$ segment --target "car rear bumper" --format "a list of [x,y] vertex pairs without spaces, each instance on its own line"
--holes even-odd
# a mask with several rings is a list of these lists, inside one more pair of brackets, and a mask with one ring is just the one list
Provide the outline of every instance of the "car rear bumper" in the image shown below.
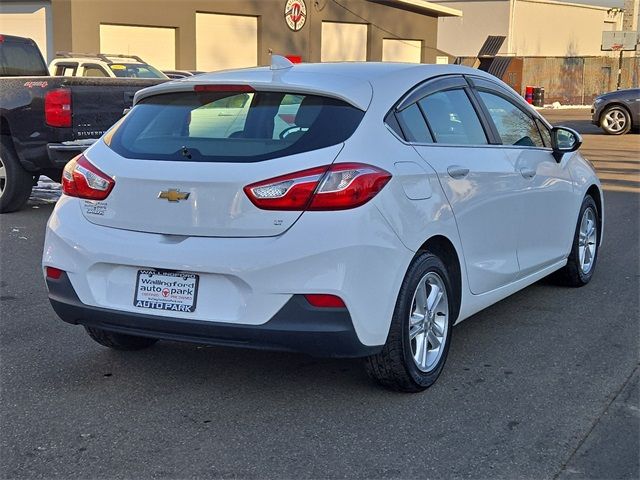
[[86,305],[80,301],[66,273],[58,279],[46,279],[51,304],[58,316],[67,323],[84,325],[118,333],[169,340],[237,347],[296,352],[323,357],[362,357],[380,352],[381,346],[365,346],[358,340],[348,310],[344,308],[317,308],[310,305],[302,295],[295,295],[266,323],[259,325],[244,325],[175,318],[120,311]]
[[[99,312],[118,314],[129,322],[152,315],[170,322],[177,318],[174,326],[209,324],[214,328],[228,326],[225,332],[236,333],[254,328],[261,332],[297,296],[307,294],[324,294],[340,296],[347,308],[351,326],[362,346],[376,347],[385,343],[401,282],[414,253],[404,246],[383,219],[375,206],[368,204],[353,212],[307,212],[285,234],[275,237],[190,237],[138,232],[95,225],[84,218],[81,207],[83,200],[62,196],[49,219],[44,247],[43,267],[55,267],[65,272],[81,307],[96,312],[91,319],[100,317]],[[180,313],[161,310],[150,310],[134,304],[138,272],[150,269],[198,274],[197,306],[193,311]]]
[[89,139],[85,140],[72,141],[60,143],[51,143],[47,144],[47,151],[50,162],[53,166],[63,168],[72,158],[81,153],[98,140],[96,139]]

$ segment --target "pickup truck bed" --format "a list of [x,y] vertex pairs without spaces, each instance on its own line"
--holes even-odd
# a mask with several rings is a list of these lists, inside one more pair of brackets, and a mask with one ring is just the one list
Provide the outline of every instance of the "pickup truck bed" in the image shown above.
[[[160,80],[136,79],[61,77],[12,77],[0,79],[0,116],[1,134],[10,136],[17,155],[23,167],[34,174],[42,173],[48,175],[52,172],[59,172],[69,160],[89,146],[122,117],[125,109],[131,107],[134,93],[142,88],[160,83]],[[55,90],[67,90],[70,96],[71,122],[69,127],[53,126],[47,123],[45,108],[47,94]]]
[[[50,77],[41,55],[33,40],[0,34],[0,213],[18,210],[25,204],[32,187],[40,175],[45,175],[58,182],[65,164],[95,141],[118,120],[122,117],[125,110],[131,107],[134,94],[140,89],[166,81],[161,79],[103,78],[81,77]],[[29,72],[30,76],[19,76],[22,69]]]

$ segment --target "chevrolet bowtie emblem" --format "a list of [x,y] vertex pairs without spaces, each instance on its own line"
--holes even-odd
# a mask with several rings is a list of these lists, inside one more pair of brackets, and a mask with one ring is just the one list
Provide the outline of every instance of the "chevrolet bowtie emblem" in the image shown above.
[[158,197],[160,199],[165,199],[171,202],[177,202],[181,200],[185,200],[189,198],[190,193],[186,192],[182,192],[178,189],[171,189],[159,192]]

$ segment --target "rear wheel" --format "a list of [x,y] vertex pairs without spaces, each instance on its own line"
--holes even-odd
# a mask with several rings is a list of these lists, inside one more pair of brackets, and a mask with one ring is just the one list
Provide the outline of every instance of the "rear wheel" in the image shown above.
[[93,340],[102,345],[117,350],[138,350],[150,347],[155,344],[158,340],[153,338],[142,337],[123,334],[108,331],[92,327],[84,327],[88,334]]
[[607,134],[616,135],[626,134],[631,128],[631,119],[629,113],[625,108],[618,106],[611,106],[604,110],[601,115],[600,126]]
[[404,279],[396,305],[387,341],[381,352],[366,359],[366,367],[369,375],[383,385],[394,390],[406,392],[419,392],[431,386],[439,376],[445,363],[451,340],[453,300],[450,279],[446,266],[436,255],[426,252],[415,258]]
[[3,135],[0,138],[0,213],[9,213],[20,209],[26,204],[32,189],[34,180],[34,176],[23,168],[18,159],[9,136]]
[[564,283],[570,286],[579,287],[586,285],[591,279],[594,273],[598,256],[599,236],[599,220],[597,207],[593,198],[588,194],[584,199],[581,207],[575,232],[572,249],[567,260],[567,264],[559,273]]

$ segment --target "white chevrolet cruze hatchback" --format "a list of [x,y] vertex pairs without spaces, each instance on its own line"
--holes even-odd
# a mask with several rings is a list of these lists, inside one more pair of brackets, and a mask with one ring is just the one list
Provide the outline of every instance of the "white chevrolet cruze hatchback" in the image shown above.
[[162,339],[301,352],[322,356],[366,357],[367,371],[382,384],[401,391],[419,391],[431,385],[443,369],[455,323],[556,271],[572,286],[585,285],[594,273],[603,227],[603,202],[600,183],[591,165],[577,151],[582,138],[569,128],[552,127],[504,83],[481,71],[458,66],[360,63],[295,65],[276,57],[272,66],[202,75],[138,91],[134,108],[96,143],[64,168],[63,193],[48,223],[43,262],[50,302],[63,321],[83,325],[95,341],[114,349],[140,349]]

